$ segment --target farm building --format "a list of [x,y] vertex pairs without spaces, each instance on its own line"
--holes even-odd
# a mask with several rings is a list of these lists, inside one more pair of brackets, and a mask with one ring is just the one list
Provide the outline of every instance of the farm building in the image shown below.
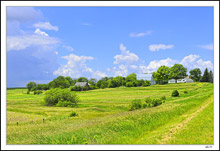
[[192,83],[194,81],[191,79],[185,78],[183,79],[179,79],[178,78],[177,83]]
[[156,81],[154,79],[152,74],[137,74],[137,80],[141,80],[141,79],[150,81],[151,83],[151,85],[155,85],[156,83]]
[[174,79],[170,79],[172,80],[168,80],[168,83],[176,83],[176,80]]
[[75,86],[85,87],[85,86],[89,89],[90,88],[88,82],[77,82],[76,81]]

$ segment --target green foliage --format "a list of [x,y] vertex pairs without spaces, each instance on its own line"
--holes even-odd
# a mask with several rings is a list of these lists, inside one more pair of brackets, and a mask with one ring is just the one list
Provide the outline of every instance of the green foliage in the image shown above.
[[177,90],[173,90],[172,95],[170,96],[174,97],[178,97],[179,96],[179,92]]
[[[76,94],[74,93],[72,93],[66,89],[55,88],[55,89],[48,90],[45,94],[44,101],[45,101],[45,105],[51,106],[55,105],[59,102],[63,102],[66,101],[64,106],[69,105],[73,105],[73,106],[77,105],[77,103],[79,100]],[[60,104],[64,105],[61,103],[60,103]]]
[[207,68],[206,68],[203,75],[201,79],[201,82],[209,82],[210,80],[210,75]]
[[77,116],[77,113],[74,111],[72,111],[69,115],[69,117],[73,117]]
[[35,87],[36,89],[36,83],[34,82],[30,82],[26,85],[28,90],[31,91],[31,89]]
[[92,85],[89,86],[95,86],[97,82],[97,80],[93,78],[92,78],[87,82]]
[[167,97],[163,96],[162,95],[161,100],[166,100],[166,98]]
[[34,92],[36,92],[36,94],[40,94],[44,92],[42,90],[38,90]]
[[126,85],[126,87],[133,87],[133,85],[134,87],[133,82],[127,82]]
[[74,80],[69,76],[65,77],[65,79],[69,82],[70,86],[73,86],[76,82],[76,80]]
[[147,80],[145,80],[145,86],[150,86],[151,84],[151,82]]
[[136,110],[137,109],[141,109],[142,107],[142,103],[140,99],[136,99],[132,101],[130,106],[129,107],[129,111]]
[[70,85],[69,81],[63,76],[58,76],[57,78],[50,82],[49,83],[48,85],[50,89],[55,88],[68,88]]
[[89,90],[88,86],[85,86],[81,89],[84,91]]
[[29,94],[30,93],[28,89],[27,94]]
[[160,83],[161,85],[161,81],[168,80],[169,73],[170,71],[169,67],[162,65],[164,66],[159,67],[156,73],[155,71],[153,74],[154,80]]
[[76,86],[71,86],[70,89],[70,91],[81,91],[82,89],[82,87],[78,85],[74,85]]
[[209,82],[212,83],[213,83],[213,74],[211,70],[210,69],[209,76]]
[[88,79],[85,77],[79,77],[77,80],[77,82],[88,82]]
[[110,88],[114,88],[119,86],[119,81],[115,80],[117,79],[111,79],[113,80],[109,80],[108,87]]
[[34,91],[34,95],[37,94],[37,91]]
[[184,92],[185,94],[189,92],[185,90]]
[[184,66],[180,64],[176,64],[170,68],[170,70],[168,78],[170,79],[174,78],[172,79],[177,79],[184,78],[185,77],[187,72],[187,68],[183,67]]
[[96,84],[96,86],[99,88],[103,88],[101,89],[106,88],[108,87],[108,81],[102,80],[103,79],[99,80]]
[[[162,99],[157,99],[159,98],[153,99],[149,97],[145,98],[144,102],[145,101],[147,105],[145,106],[150,107],[154,107],[162,104]],[[163,97],[163,99],[164,99],[164,98]],[[164,100],[164,102],[165,102],[165,101]]]
[[201,78],[201,75],[202,73],[200,69],[198,68],[194,68],[196,69],[193,69],[189,71],[190,75],[190,79],[191,77],[194,81],[198,82]]
[[92,90],[97,89],[99,88],[94,85],[90,85],[90,89]]
[[138,76],[134,73],[129,74],[126,78],[126,82],[133,82],[137,80],[136,76],[137,77]]
[[70,101],[60,101],[55,105],[58,107],[75,107],[76,105],[76,104]]

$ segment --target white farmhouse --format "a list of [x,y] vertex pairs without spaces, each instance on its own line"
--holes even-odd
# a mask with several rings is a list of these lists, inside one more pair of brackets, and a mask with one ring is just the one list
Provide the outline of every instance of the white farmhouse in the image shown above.
[[176,80],[174,79],[170,79],[172,80],[168,80],[168,83],[176,83]]
[[141,79],[150,81],[151,85],[155,85],[156,83],[156,81],[154,79],[152,74],[137,74],[137,80],[141,80]]

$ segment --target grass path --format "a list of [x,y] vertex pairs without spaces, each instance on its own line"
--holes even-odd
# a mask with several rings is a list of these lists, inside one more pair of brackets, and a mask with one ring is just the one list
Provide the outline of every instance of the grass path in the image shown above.
[[178,123],[175,125],[173,125],[173,128],[169,129],[169,133],[167,133],[163,135],[161,140],[158,140],[158,144],[169,144],[171,139],[173,138],[171,137],[183,129],[191,120],[197,116],[198,116],[199,113],[209,106],[209,104],[213,103],[213,96],[210,98],[209,98],[207,103],[202,106],[196,111],[193,113],[188,115],[184,115],[184,116],[188,116],[183,122],[179,123]]

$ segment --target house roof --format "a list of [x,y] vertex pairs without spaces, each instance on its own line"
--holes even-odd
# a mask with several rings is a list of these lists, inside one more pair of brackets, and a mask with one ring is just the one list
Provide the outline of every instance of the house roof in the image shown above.
[[87,85],[87,82],[77,82],[74,84],[82,87],[83,87]]

